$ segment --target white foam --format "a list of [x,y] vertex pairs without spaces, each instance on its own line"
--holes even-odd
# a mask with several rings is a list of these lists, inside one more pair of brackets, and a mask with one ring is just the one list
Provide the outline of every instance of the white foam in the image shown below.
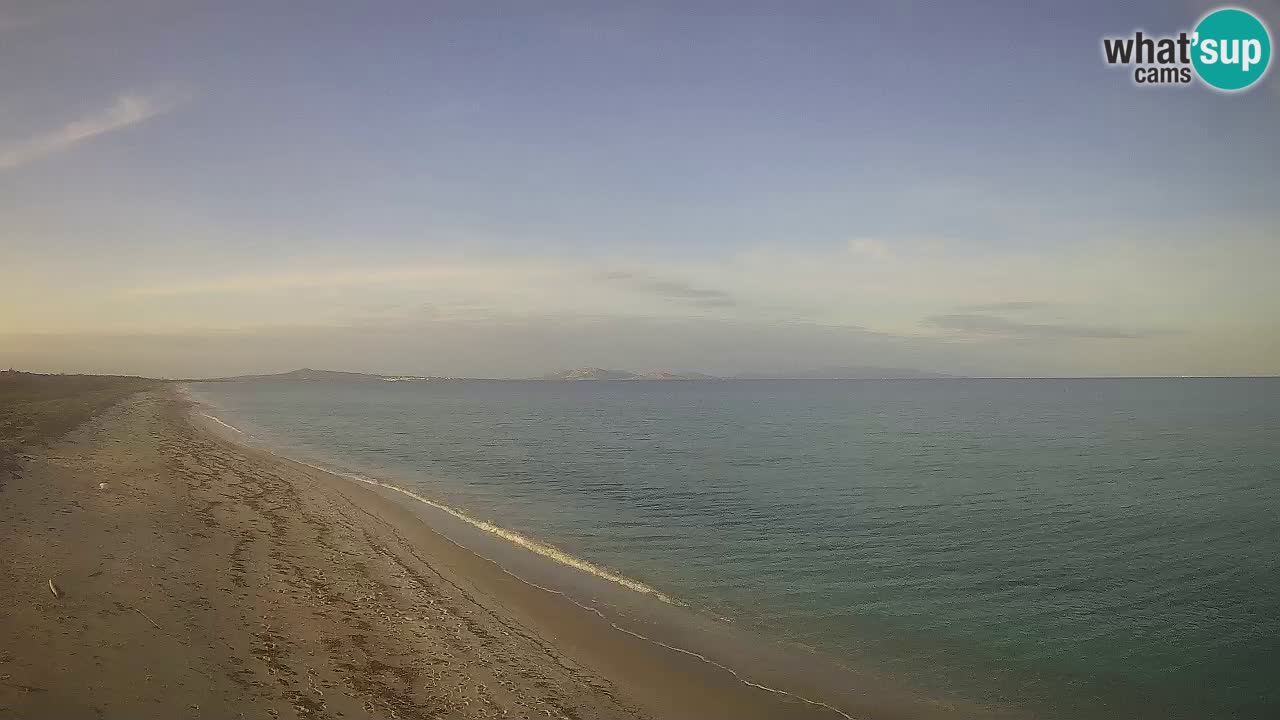
[[396,485],[353,473],[340,472],[308,463],[302,463],[319,470],[402,494],[431,507],[444,512],[472,526],[562,564],[585,572],[634,591],[651,596],[668,604],[679,604],[669,596],[643,583],[613,572],[547,544],[529,538],[517,532],[471,516],[461,511],[425,497],[415,492]]
[[212,415],[205,413],[200,413],[200,415],[213,421],[239,434],[245,434],[241,430],[235,427]]
[[[471,516],[462,511],[435,501],[405,488],[361,475],[336,470],[304,462],[303,464],[319,470],[400,493],[426,505],[446,513],[472,526],[562,564],[585,572],[634,591],[651,596],[668,604],[679,605],[671,597],[645,584],[606,569],[547,544],[529,538],[517,532]],[[208,413],[200,411],[200,415],[239,434],[244,435],[243,431]]]
[[[668,604],[678,604],[668,596],[642,583],[608,571],[550,546],[529,539],[515,532],[469,516],[462,512],[426,498],[412,491],[362,475],[337,471],[309,463],[301,463],[317,470],[400,493],[449,514],[482,530],[489,532],[556,561],[587,572],[641,593],[648,594]],[[598,616],[615,630],[674,652],[687,655],[730,674],[740,683],[769,693],[788,697],[803,703],[828,710],[849,720],[858,720],[833,705],[787,691],[751,681],[732,668],[697,652],[654,639],[619,625],[594,606],[581,603],[566,593],[531,581],[509,570],[495,560],[478,553],[445,536],[448,541],[473,553],[496,566],[501,571],[532,587],[551,594],[559,595],[574,605]]]
[[[668,604],[681,605],[677,601],[648,585],[613,572],[551,546],[528,538],[519,533],[470,516],[463,512],[396,485],[358,474],[335,470],[295,459],[294,461],[317,470],[402,494],[428,506],[446,513],[472,526],[506,540],[559,563],[575,568],[640,593],[648,595]],[[531,581],[511,571],[492,558],[484,556],[446,536],[441,536],[450,542],[473,553],[491,563],[504,573],[534,588],[560,596],[572,604],[596,615],[609,624],[612,629],[664,648],[696,659],[730,674],[741,684],[773,694],[788,697],[805,704],[826,709],[848,720],[858,720],[833,705],[787,691],[751,681],[732,668],[697,652],[654,639],[619,625],[594,606],[581,603],[566,593]],[[199,414],[242,435],[243,431],[207,413]]]

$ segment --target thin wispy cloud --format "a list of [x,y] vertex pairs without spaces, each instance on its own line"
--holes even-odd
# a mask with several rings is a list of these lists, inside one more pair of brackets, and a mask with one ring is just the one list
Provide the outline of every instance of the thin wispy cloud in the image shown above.
[[736,299],[727,292],[712,288],[699,287],[683,281],[655,277],[651,275],[626,271],[605,272],[604,277],[609,280],[622,283],[635,290],[655,295],[670,300],[705,308],[723,308],[737,305]]
[[959,309],[965,312],[1019,312],[1039,310],[1053,307],[1050,303],[1035,301],[1009,301],[1003,302],[963,305]]
[[930,316],[923,319],[923,324],[930,327],[957,332],[965,335],[978,336],[1028,339],[1063,338],[1088,339],[1135,339],[1143,337],[1148,333],[1108,327],[1073,324],[1039,323],[1022,322],[994,315],[975,313],[957,313]]
[[376,267],[341,269],[326,268],[307,270],[291,270],[239,273],[183,278],[176,282],[127,288],[124,294],[142,297],[167,297],[193,295],[240,295],[338,288],[397,287],[434,280],[438,281],[464,270],[445,266],[405,266],[401,267]]
[[14,169],[45,157],[67,151],[89,140],[136,125],[172,109],[173,105],[148,96],[129,94],[118,97],[110,107],[64,125],[56,129],[36,136],[9,146],[0,146],[0,170]]

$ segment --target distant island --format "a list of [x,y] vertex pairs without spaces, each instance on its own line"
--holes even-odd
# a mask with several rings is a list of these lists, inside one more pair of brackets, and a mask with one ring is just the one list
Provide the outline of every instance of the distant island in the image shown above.
[[226,382],[290,381],[295,382],[441,382],[465,380],[571,382],[594,381],[723,381],[746,380],[827,380],[850,379],[935,379],[960,377],[914,369],[868,366],[826,368],[806,371],[785,371],[746,373],[727,376],[718,376],[697,372],[678,372],[662,370],[640,372],[592,367],[585,367],[551,373],[531,378],[489,378],[417,375],[386,375],[305,368],[280,373],[247,375],[204,379],[199,381]]

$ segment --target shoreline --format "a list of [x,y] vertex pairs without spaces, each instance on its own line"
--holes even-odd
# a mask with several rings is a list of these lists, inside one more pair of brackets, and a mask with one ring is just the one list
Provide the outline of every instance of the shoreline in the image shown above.
[[[319,473],[337,482],[352,485],[409,513],[404,522],[425,524],[428,530],[529,589],[552,596],[607,624],[607,630],[647,645],[651,662],[657,666],[696,663],[682,672],[700,679],[687,688],[691,694],[701,691],[760,694],[784,701],[781,715],[771,707],[761,710],[750,702],[731,714],[710,706],[689,717],[758,717],[875,719],[880,718],[1024,718],[1024,714],[1009,707],[925,696],[870,668],[853,669],[810,648],[782,644],[716,618],[698,614],[659,589],[568,554],[551,545],[475,517],[388,480],[316,464],[249,441],[252,436],[204,410],[217,411],[190,397],[193,421],[226,443]],[[613,664],[600,657],[615,654],[644,655],[635,648],[618,648],[622,638],[598,640],[597,646],[585,654],[584,661],[595,666]],[[641,694],[670,694],[670,687],[642,687]],[[686,717],[678,712],[658,717]],[[501,596],[505,590],[489,588],[491,592]],[[202,423],[196,416],[207,418],[212,424]],[[563,627],[551,631],[563,635]]]
[[549,590],[539,589],[433,530],[410,508],[374,488],[221,438],[190,421],[190,407],[168,387],[132,395],[48,446],[26,452],[19,472],[5,479],[0,513],[0,600],[9,611],[0,620],[0,717],[121,718],[131,717],[434,718],[553,717],[612,720],[636,718],[838,718],[833,712],[748,686],[701,660],[612,629],[608,620]]
[[445,564],[424,560],[440,547],[409,541],[391,521],[390,505],[354,501],[350,483],[225,443],[189,424],[185,407],[167,388],[130,397],[46,447],[27,452],[19,472],[6,479],[0,511],[0,600],[8,610],[0,620],[0,717],[119,718],[142,717],[413,718],[574,717],[616,720],[654,716],[599,673],[572,660],[547,638],[531,631]]
[[[357,504],[398,526],[397,530],[431,551],[431,559],[460,572],[475,589],[514,613],[537,632],[570,641],[568,650],[587,665],[618,667],[623,671],[604,673],[659,718],[844,718],[848,720],[900,717],[896,712],[863,708],[847,709],[759,681],[716,659],[623,625],[629,617],[640,630],[647,624],[660,635],[661,624],[676,624],[672,615],[640,617],[637,605],[649,605],[681,613],[681,605],[660,591],[484,521],[389,482],[327,468],[243,442],[244,431],[210,413],[198,401],[192,400],[188,419],[217,441],[275,462],[292,465],[330,484]],[[450,544],[457,555],[441,552],[440,542]],[[677,629],[677,635],[699,631],[691,625]],[[439,527],[441,518],[456,520],[446,528]],[[638,681],[649,676],[654,682]]]
[[132,395],[45,448],[31,450],[0,492],[0,601],[13,610],[0,620],[0,717],[122,718],[139,716],[333,718],[383,717],[428,718],[562,717],[566,718],[885,719],[1007,716],[993,708],[927,700],[878,675],[852,673],[821,658],[797,653],[541,555],[421,502],[392,484],[343,476],[241,442],[240,432],[168,386]]

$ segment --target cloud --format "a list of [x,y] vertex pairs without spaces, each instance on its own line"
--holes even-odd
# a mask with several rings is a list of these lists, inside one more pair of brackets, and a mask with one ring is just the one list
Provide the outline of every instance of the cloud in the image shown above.
[[[686,336],[651,334],[650,361],[623,361],[613,354],[625,337],[622,326],[650,321],[686,328],[696,321],[749,322],[751,327],[725,337],[723,348],[760,351],[803,333],[809,346],[792,350],[817,364],[922,367],[960,374],[1102,374],[1275,372],[1279,334],[1257,298],[1267,296],[1277,248],[1262,231],[1231,237],[1229,253],[1192,242],[1085,241],[1064,249],[1013,248],[973,249],[954,243],[894,239],[892,258],[872,263],[851,253],[845,242],[814,247],[769,244],[725,257],[510,255],[438,253],[337,255],[272,262],[217,245],[136,267],[119,262],[120,272],[104,272],[102,258],[60,257],[57,263],[0,265],[0,326],[11,332],[172,332],[300,326],[346,327],[349,334],[394,338],[436,337],[445,327],[464,335],[516,337],[514,328],[543,328],[548,342],[593,316],[616,330],[598,338],[572,336],[583,350],[533,362],[518,345],[475,344],[471,357],[484,362],[482,347],[505,353],[529,375],[564,365],[675,367],[719,372],[713,351]],[[863,357],[850,345],[847,357],[821,345],[841,344],[851,337],[878,340],[895,357]],[[33,302],[45,284],[63,282],[70,271],[79,279],[54,301]],[[741,366],[782,367],[774,358]],[[388,366],[397,373],[411,368],[398,362]]]
[[118,97],[110,107],[14,145],[0,148],[0,170],[13,169],[47,156],[69,150],[82,143],[96,137],[130,127],[171,110],[173,106],[145,96],[129,94]]
[[965,312],[1017,312],[1039,310],[1054,307],[1051,303],[1035,301],[1011,301],[1009,302],[1001,302],[965,305],[960,306],[959,309]]
[[[703,284],[677,279],[675,273],[643,270],[604,272],[599,264],[570,259],[490,258],[410,257],[395,265],[361,263],[302,265],[224,274],[201,269],[128,278],[107,293],[116,308],[108,316],[129,319],[138,327],[216,326],[243,327],[280,323],[324,321],[347,317],[359,325],[386,325],[427,315],[439,319],[480,322],[496,316],[528,317],[538,315],[573,317],[584,313],[621,317],[703,317],[719,309],[738,307],[738,297]],[[80,314],[79,323],[99,309]]]
[[1017,321],[995,315],[975,313],[958,313],[927,316],[921,323],[927,326],[969,335],[1015,338],[1132,339],[1144,337],[1149,333],[1098,326],[1067,324],[1029,323]]
[[605,279],[623,283],[635,290],[652,294],[664,298],[704,308],[720,308],[733,307],[738,304],[736,299],[728,293],[717,289],[698,287],[683,281],[658,278],[647,274],[624,271],[604,272]]

